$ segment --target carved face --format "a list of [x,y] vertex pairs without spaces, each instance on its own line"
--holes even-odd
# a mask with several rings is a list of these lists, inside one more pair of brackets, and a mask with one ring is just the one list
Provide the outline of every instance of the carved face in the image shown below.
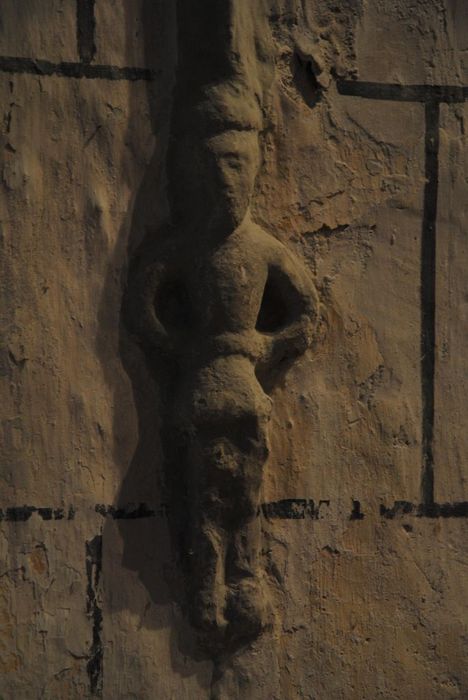
[[[207,228],[215,229],[223,235],[236,229],[243,220],[249,208],[260,161],[260,153],[257,130],[252,129],[231,129],[221,131],[213,135],[202,134],[195,142],[179,138],[172,148],[173,163],[170,170],[171,178],[177,181],[177,196],[173,204],[173,211],[178,225],[190,225],[201,220]],[[191,161],[189,171],[186,166],[188,157]]]
[[227,220],[234,230],[243,220],[249,207],[260,160],[260,156],[257,132],[255,130],[245,131],[229,130],[207,139],[206,146],[212,162],[211,168],[213,192],[216,192],[215,205],[220,213],[220,217]]
[[148,353],[153,360],[155,351],[169,357],[174,371],[168,378],[166,425],[163,436],[173,527],[182,554],[189,583],[191,617],[204,636],[205,644],[212,648],[256,636],[264,623],[264,602],[259,585],[261,574],[259,564],[260,534],[257,514],[264,465],[268,457],[268,425],[272,403],[269,392],[290,364],[310,345],[317,314],[317,297],[313,286],[301,264],[284,246],[249,220],[221,242],[202,244],[194,255],[175,240],[155,253],[155,262],[143,270],[139,299],[144,303],[143,325]]

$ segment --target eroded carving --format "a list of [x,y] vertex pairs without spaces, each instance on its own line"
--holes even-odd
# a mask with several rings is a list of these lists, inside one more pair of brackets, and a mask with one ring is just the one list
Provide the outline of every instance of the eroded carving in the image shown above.
[[157,370],[165,399],[165,423],[162,433],[172,532],[183,561],[191,619],[207,649],[215,654],[242,644],[258,635],[267,621],[260,563],[260,522],[258,511],[263,469],[269,454],[268,426],[272,402],[269,394],[291,363],[309,347],[314,334],[318,304],[314,285],[299,261],[284,245],[253,222],[250,206],[261,158],[261,132],[267,121],[268,92],[273,75],[274,59],[263,2],[213,0],[200,6],[188,0],[178,0],[180,50],[168,158],[169,190],[172,220],[163,231],[148,235],[130,268],[126,310],[127,323],[143,345],[150,365]]

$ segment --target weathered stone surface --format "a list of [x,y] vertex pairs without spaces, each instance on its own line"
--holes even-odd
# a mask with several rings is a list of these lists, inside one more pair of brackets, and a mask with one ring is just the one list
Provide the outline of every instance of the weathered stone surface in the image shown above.
[[[346,700],[467,697],[467,462],[466,411],[467,365],[466,106],[452,89],[440,107],[438,168],[428,171],[425,126],[427,91],[413,101],[379,100],[343,94],[342,81],[468,87],[466,56],[467,12],[461,0],[208,1],[40,2],[3,0],[0,24],[1,56],[104,66],[99,78],[50,76],[28,63],[0,63],[2,342],[0,361],[2,442],[0,549],[0,695],[4,698],[219,698]],[[427,357],[421,357],[421,240],[427,194],[438,180],[434,429],[432,440],[435,504],[428,501],[428,475],[421,485],[427,429]],[[230,457],[250,478],[229,483],[212,512],[205,498],[220,486],[218,468],[205,472],[208,446],[191,403],[205,399],[217,419],[213,434],[225,451],[261,422],[256,447]],[[235,588],[227,572],[204,575],[230,548],[249,561],[255,593],[245,597],[265,607],[246,633],[236,631],[242,613],[254,607],[226,603]],[[295,350],[285,373],[275,371],[279,357],[258,340],[278,333],[276,312],[287,298],[292,318],[303,303],[305,336],[285,336],[285,348]],[[165,353],[150,343],[145,303],[152,299],[164,325],[181,324]],[[175,269],[185,293],[144,284],[146,268]],[[258,316],[270,268],[285,270],[269,311]],[[195,436],[170,480],[172,449],[181,447],[176,426]],[[108,66],[152,69],[154,79],[117,79]],[[77,40],[77,6],[95,13],[95,28]],[[218,554],[206,555],[201,540],[207,520]],[[203,320],[196,333],[186,316],[186,302]],[[238,434],[240,409],[253,418]],[[190,548],[196,561],[183,565]]]

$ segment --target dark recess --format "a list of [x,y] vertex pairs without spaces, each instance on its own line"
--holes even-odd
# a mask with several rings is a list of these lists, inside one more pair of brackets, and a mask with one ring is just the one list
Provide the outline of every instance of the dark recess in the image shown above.
[[85,63],[89,63],[94,59],[96,51],[95,38],[95,17],[94,13],[95,5],[95,0],[77,0],[76,12],[77,22],[77,40],[78,52],[80,60]]
[[103,620],[103,616],[98,597],[98,591],[102,568],[102,535],[97,535],[91,540],[86,542],[86,563],[87,585],[87,613],[92,621],[92,639],[91,648],[87,664],[87,670],[90,686],[91,696],[98,697],[102,697],[103,683],[103,648],[101,636]]
[[267,280],[264,290],[260,308],[257,319],[256,326],[256,330],[266,333],[273,333],[285,326],[288,321],[289,311],[284,299],[282,292],[275,281],[270,275]]
[[317,79],[316,75],[320,72],[312,58],[302,55],[297,51],[293,54],[292,61],[292,71],[293,83],[302,96],[306,105],[312,108],[319,102],[322,97],[322,88]]
[[426,182],[424,192],[423,219],[421,241],[420,302],[421,326],[421,376],[422,398],[422,438],[423,460],[421,483],[421,499],[427,505],[434,503],[434,469],[433,442],[435,411],[435,354],[436,332],[436,232],[438,185],[439,119],[439,104],[430,102],[425,104],[425,170]]

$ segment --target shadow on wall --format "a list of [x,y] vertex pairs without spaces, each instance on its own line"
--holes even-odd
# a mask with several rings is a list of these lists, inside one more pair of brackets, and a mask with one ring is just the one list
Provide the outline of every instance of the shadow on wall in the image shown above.
[[[96,344],[106,381],[113,391],[113,460],[124,476],[114,504],[119,505],[146,503],[157,511],[162,505],[162,459],[159,434],[159,403],[158,382],[147,369],[145,357],[126,329],[121,316],[122,295],[126,286],[128,261],[148,230],[157,228],[167,213],[165,163],[176,56],[174,3],[169,0],[142,0],[142,26],[144,46],[145,66],[156,71],[156,79],[145,86],[151,124],[155,147],[142,181],[119,233],[118,239],[108,270],[98,313],[99,331]],[[181,600],[182,588],[170,542],[165,517],[154,517],[146,519],[113,521],[106,518],[103,532],[105,589],[104,616],[127,609],[139,618],[139,624],[152,629],[172,627],[171,655],[174,671],[186,676],[194,672],[181,658],[178,650],[183,643],[183,655],[196,656],[193,633],[183,618],[175,620],[172,602]],[[138,442],[130,463],[126,463],[121,436],[127,434],[129,421],[128,390],[111,359],[115,350],[108,341],[115,335],[115,326],[119,325],[119,350],[121,363],[131,383],[138,424]],[[134,12],[128,2],[125,6],[128,46],[134,29]],[[135,138],[133,132],[139,106],[129,103],[129,144]],[[124,571],[136,573],[145,591]],[[120,273],[120,285],[115,283]],[[115,553],[122,553],[122,557],[116,558]]]

